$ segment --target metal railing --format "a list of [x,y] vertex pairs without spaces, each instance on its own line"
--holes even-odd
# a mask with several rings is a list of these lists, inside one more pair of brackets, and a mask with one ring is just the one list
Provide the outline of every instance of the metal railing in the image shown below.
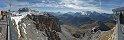
[[10,11],[8,14],[7,12],[7,20],[6,18],[7,22],[7,36],[6,40],[18,40],[17,32],[16,31],[15,26],[14,28],[12,21],[11,22],[11,17],[10,13],[11,15]]

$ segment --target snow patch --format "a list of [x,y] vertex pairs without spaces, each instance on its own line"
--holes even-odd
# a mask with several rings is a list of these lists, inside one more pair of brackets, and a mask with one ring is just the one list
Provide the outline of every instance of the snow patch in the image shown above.
[[24,23],[22,23],[24,26],[26,29],[26,24]]
[[27,33],[24,27],[21,28],[23,29],[25,34],[27,34]]
[[[17,13],[14,12],[14,14],[17,16],[11,16],[11,21],[15,21],[16,25],[17,25],[16,28],[18,32],[18,38],[22,37],[21,36],[19,27],[18,23],[22,20],[21,19],[27,16],[27,14],[30,14],[30,12]],[[25,33],[27,32],[25,31],[24,31]],[[24,27],[23,29],[25,30]],[[13,14],[13,13],[12,12],[12,14]],[[25,27],[25,24],[24,25]]]
[[28,26],[30,25],[32,24],[28,24]]
[[25,29],[26,28],[26,24],[25,23],[21,23],[25,26],[23,27],[22,27],[24,31],[25,34],[27,34],[27,33]]

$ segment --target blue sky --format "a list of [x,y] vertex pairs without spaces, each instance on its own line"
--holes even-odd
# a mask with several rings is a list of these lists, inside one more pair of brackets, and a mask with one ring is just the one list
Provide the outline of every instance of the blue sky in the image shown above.
[[4,10],[9,9],[9,2],[11,1],[12,7],[11,8],[12,10],[16,10],[21,7],[28,7],[32,9],[44,11],[49,11],[56,12],[60,11],[61,12],[69,12],[70,11],[74,12],[79,11],[94,11],[101,12],[112,13],[111,9],[115,8],[122,7],[124,6],[124,0],[4,0],[0,0],[0,10]]

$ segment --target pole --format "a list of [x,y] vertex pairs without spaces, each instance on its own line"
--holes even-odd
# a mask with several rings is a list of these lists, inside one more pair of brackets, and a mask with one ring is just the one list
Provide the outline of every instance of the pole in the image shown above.
[[[10,40],[10,17],[11,5],[11,0],[9,2],[9,6],[10,6],[8,10],[7,17],[7,40]],[[9,0],[5,0],[7,1]]]

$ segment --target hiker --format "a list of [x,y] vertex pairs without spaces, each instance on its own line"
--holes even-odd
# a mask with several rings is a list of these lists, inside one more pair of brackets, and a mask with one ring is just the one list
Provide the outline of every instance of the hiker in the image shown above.
[[6,12],[5,11],[1,11],[2,18],[0,19],[3,20],[4,20],[5,14]]

